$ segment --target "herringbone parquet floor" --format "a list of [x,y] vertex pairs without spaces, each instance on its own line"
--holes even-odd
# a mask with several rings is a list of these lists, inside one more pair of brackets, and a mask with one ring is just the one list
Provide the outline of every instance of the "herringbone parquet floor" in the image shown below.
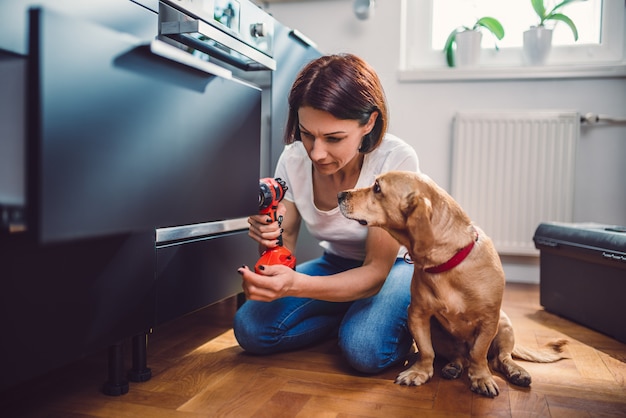
[[552,364],[521,363],[532,374],[533,382],[530,389],[517,388],[496,376],[501,392],[496,399],[488,399],[470,392],[466,376],[452,382],[437,376],[421,387],[397,386],[393,381],[401,366],[374,377],[356,374],[344,364],[334,340],[300,351],[264,357],[245,355],[236,343],[229,325],[237,303],[230,299],[169,323],[154,331],[149,344],[149,363],[154,377],[145,383],[132,383],[128,394],[117,397],[104,396],[99,390],[106,373],[106,352],[98,353],[39,379],[0,394],[0,415],[8,417],[337,417],[415,417],[419,416],[450,417],[626,417],[626,345],[599,333],[544,311],[539,304],[539,286],[508,283],[503,307],[514,322],[518,342],[530,346],[540,344],[557,336],[571,340],[565,352],[569,358]]

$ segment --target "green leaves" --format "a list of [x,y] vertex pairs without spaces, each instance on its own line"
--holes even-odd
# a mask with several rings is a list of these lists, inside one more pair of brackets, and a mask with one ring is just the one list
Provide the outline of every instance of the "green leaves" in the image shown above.
[[446,55],[446,60],[449,67],[455,67],[454,52],[454,47],[456,35],[460,30],[457,28],[450,33],[448,37],[444,46],[444,51]]
[[480,30],[481,28],[485,28],[495,36],[499,41],[504,37],[505,33],[503,26],[496,18],[486,16],[478,19],[472,28],[466,26],[462,26],[454,29],[449,35],[444,46],[443,52],[445,52],[447,65],[451,68],[455,66],[454,46],[456,42],[456,35],[461,32],[472,30]]
[[544,0],[531,0],[531,3],[534,10],[541,20],[542,23],[546,15],[546,12],[544,4]]
[[587,1],[585,0],[565,0],[558,4],[547,13],[544,3],[544,0],[530,0],[533,8],[540,19],[538,26],[544,26],[545,22],[549,20],[557,21],[561,21],[567,24],[570,29],[572,30],[575,40],[578,40],[578,31],[573,21],[568,17],[559,12],[560,9],[571,3],[579,1]]
[[494,34],[499,41],[504,37],[505,32],[503,27],[500,22],[496,19],[492,17],[483,17],[478,20],[475,24],[473,28],[475,30],[479,29],[480,27],[484,27]]
[[[455,67],[455,47],[457,34],[464,31],[485,29],[490,32],[500,41],[505,36],[505,32],[501,23],[496,19],[489,16],[479,18],[472,27],[462,26],[456,28],[449,34],[444,47],[448,67]],[[586,0],[563,0],[547,12],[545,5],[544,0],[530,0],[532,6],[540,20],[538,26],[544,26],[546,21],[564,22],[571,30],[576,41],[578,40],[578,30],[572,19],[565,15],[560,13],[560,9],[572,3],[580,1],[588,1]]]
[[556,14],[551,15],[550,19],[552,20],[556,20],[561,21],[567,24],[573,32],[574,38],[577,42],[578,38],[578,32],[576,27],[573,21],[568,17],[562,14],[560,14],[556,13]]

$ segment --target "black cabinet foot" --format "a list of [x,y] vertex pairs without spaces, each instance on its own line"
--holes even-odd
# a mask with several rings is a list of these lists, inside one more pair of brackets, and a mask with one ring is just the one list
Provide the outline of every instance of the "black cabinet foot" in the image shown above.
[[129,391],[129,385],[124,376],[124,360],[123,356],[122,343],[118,341],[118,343],[111,345],[108,350],[108,380],[103,385],[102,390],[104,394],[111,396],[119,396],[125,394]]
[[132,337],[132,367],[128,374],[129,380],[133,382],[144,382],[149,380],[152,376],[151,369],[147,367],[147,355],[148,333],[143,333]]

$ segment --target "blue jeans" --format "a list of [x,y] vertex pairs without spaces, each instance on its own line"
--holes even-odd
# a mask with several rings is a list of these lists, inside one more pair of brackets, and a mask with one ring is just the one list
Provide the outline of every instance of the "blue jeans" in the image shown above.
[[[307,298],[287,297],[270,302],[246,301],[236,313],[233,326],[236,339],[245,351],[255,354],[267,354],[298,349],[336,336],[343,354],[350,365],[358,371],[366,373],[376,373],[403,360],[411,348],[412,338],[407,326],[407,311],[410,301],[410,284],[414,267],[398,258],[392,268],[381,290],[374,296],[352,302],[329,302]],[[298,265],[296,270],[308,275],[325,276],[361,266],[362,262],[347,259],[326,253],[322,257]]]

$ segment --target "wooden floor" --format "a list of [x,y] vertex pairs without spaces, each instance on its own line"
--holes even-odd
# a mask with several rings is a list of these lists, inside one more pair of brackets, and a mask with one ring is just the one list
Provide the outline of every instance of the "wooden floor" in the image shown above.
[[515,387],[496,377],[500,390],[498,398],[490,399],[471,393],[466,376],[454,381],[444,380],[437,375],[428,383],[419,387],[396,386],[393,382],[402,365],[377,376],[358,375],[345,365],[333,340],[301,351],[265,357],[245,355],[235,341],[230,325],[236,304],[232,298],[156,329],[150,338],[149,363],[154,377],[148,382],[131,384],[129,394],[112,398],[99,392],[106,373],[106,352],[98,353],[35,381],[0,394],[0,416],[7,417],[300,417],[413,417],[417,416],[580,417],[626,417],[626,345],[603,335],[544,311],[539,304],[539,289],[537,285],[509,284],[506,289],[504,307],[514,323],[518,343],[535,346],[555,337],[564,337],[571,340],[566,352],[569,358],[553,364],[520,363],[532,374],[533,382],[529,389]]

